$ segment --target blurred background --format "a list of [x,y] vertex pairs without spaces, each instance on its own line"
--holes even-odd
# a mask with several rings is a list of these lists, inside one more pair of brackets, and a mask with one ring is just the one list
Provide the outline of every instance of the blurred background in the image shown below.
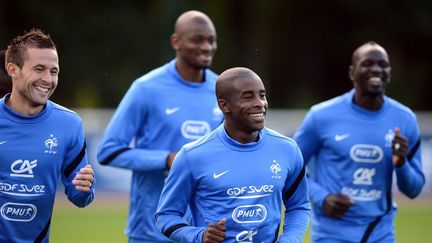
[[120,1],[110,0],[76,1],[32,0],[0,0],[0,49],[4,49],[12,38],[32,28],[39,28],[50,34],[57,44],[61,68],[59,85],[51,100],[75,110],[82,116],[87,134],[89,157],[96,168],[97,184],[97,194],[95,202],[87,209],[77,209],[66,203],[60,192],[53,218],[51,242],[75,242],[79,236],[80,242],[127,242],[122,233],[126,218],[130,175],[128,171],[98,166],[95,156],[98,144],[112,113],[133,80],[171,60],[175,54],[169,42],[175,20],[184,11],[194,9],[205,12],[213,21],[217,31],[218,49],[211,69],[218,73],[235,66],[244,66],[253,69],[263,80],[266,85],[270,109],[267,126],[290,136],[300,124],[307,109],[313,104],[333,97],[349,90],[352,86],[347,74],[353,50],[365,42],[374,40],[387,49],[392,67],[392,82],[387,89],[387,95],[400,101],[415,111],[418,116],[422,133],[423,165],[427,178],[427,184],[421,198],[410,202],[401,197],[401,217],[397,223],[398,242],[428,242],[432,237],[431,233],[422,221],[432,218],[432,112],[432,103],[429,99],[432,94],[432,1],[412,0],[326,0],[217,0],[211,1],[175,0],[136,0]]
[[392,67],[392,82],[387,93],[415,110],[432,110],[432,103],[429,99],[432,89],[432,27],[432,1],[423,0],[365,0],[361,1],[333,0],[266,0],[223,0],[211,1],[137,0],[119,1],[113,0],[95,1],[77,0],[72,1],[0,0],[0,48],[5,48],[12,37],[36,26],[51,34],[57,44],[61,63],[60,84],[52,99],[68,107],[115,107],[133,80],[152,69],[171,60],[175,54],[168,43],[176,17],[186,10],[195,9],[203,11],[211,17],[217,30],[219,47],[212,69],[218,73],[233,66],[246,66],[256,71],[262,78],[268,90],[271,108],[307,108],[313,104],[346,91],[351,87],[347,72],[353,50],[367,41],[374,40],[384,46],[389,53]]

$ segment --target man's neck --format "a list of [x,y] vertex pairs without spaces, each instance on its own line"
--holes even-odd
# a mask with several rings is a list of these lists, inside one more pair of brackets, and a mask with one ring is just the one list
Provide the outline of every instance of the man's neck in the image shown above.
[[44,106],[43,105],[37,106],[32,106],[27,103],[29,102],[21,102],[17,99],[13,99],[15,98],[11,95],[8,99],[5,100],[5,104],[8,106],[17,113],[26,116],[32,116],[38,114],[43,111]]
[[176,63],[176,68],[180,75],[183,79],[191,82],[202,83],[204,80],[204,69],[199,69],[193,68],[189,66],[183,64],[179,62]]
[[353,102],[357,105],[363,108],[370,110],[376,111],[382,108],[382,107],[384,103],[384,98],[383,96],[371,97],[363,96],[356,94],[355,94],[353,98]]

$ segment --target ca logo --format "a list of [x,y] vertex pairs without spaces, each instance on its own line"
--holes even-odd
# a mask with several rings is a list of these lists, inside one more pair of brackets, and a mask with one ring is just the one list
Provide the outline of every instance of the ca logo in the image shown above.
[[236,241],[239,243],[253,243],[253,236],[257,234],[257,231],[242,231],[236,235]]
[[36,167],[37,165],[37,160],[30,161],[28,160],[17,160],[11,164],[11,171],[14,172],[10,174],[10,176],[17,177],[21,177],[32,178],[34,177],[32,169]]

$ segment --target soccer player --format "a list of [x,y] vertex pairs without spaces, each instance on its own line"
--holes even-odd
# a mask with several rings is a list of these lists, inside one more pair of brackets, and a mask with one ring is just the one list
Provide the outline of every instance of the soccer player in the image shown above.
[[65,193],[70,201],[79,207],[84,207],[91,203],[94,197],[93,187],[94,175],[92,167],[88,165],[83,127],[80,117],[74,112],[48,100],[53,93],[58,84],[59,66],[59,59],[55,45],[50,36],[37,29],[34,29],[13,39],[10,43],[6,52],[6,68],[13,81],[11,93],[0,99],[0,231],[0,242],[49,242],[50,223],[57,185],[60,178],[65,188]]
[[1,50],[0,53],[0,98],[1,98],[6,94],[11,92],[12,88],[12,81],[10,76],[8,75],[6,70],[5,69],[5,50]]
[[[258,75],[246,68],[232,68],[222,73],[217,81],[216,90],[219,107],[225,115],[225,121],[216,130],[201,139],[184,146],[175,159],[160,198],[156,219],[157,226],[166,236],[177,242],[262,242],[301,242],[308,224],[309,206],[304,164],[300,150],[294,141],[263,126],[268,106],[264,85]],[[286,206],[283,232],[278,239],[279,226],[281,221],[282,203]],[[189,204],[193,219],[190,225],[182,218]]]
[[158,201],[167,173],[177,152],[184,144],[195,140],[206,134],[220,125],[223,119],[223,113],[218,109],[215,93],[215,83],[217,75],[209,69],[217,47],[215,27],[207,15],[198,11],[187,11],[177,18],[171,40],[171,44],[176,53],[176,58],[163,66],[156,69],[135,80],[121,101],[108,126],[98,152],[98,159],[101,164],[111,166],[128,169],[132,171],[131,195],[126,233],[129,238],[129,243],[141,242],[172,242],[156,229],[154,218]]
[[385,95],[385,89],[390,81],[390,64],[388,55],[385,49],[375,42],[367,42],[354,51],[349,69],[349,75],[354,87],[351,91],[312,107],[295,135],[295,139],[299,145],[306,163],[315,156],[315,166],[308,179],[310,198],[313,208],[311,233],[313,242],[395,242],[394,219],[397,209],[392,196],[392,185],[394,171],[396,176],[398,189],[411,199],[419,195],[425,182],[425,177],[421,170],[420,133],[415,114],[407,107]]

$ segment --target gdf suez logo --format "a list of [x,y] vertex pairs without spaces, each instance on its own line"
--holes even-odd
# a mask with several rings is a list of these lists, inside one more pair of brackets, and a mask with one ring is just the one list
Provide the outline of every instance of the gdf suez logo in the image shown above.
[[19,159],[21,160],[17,160],[11,164],[11,171],[14,172],[10,174],[10,176],[15,177],[21,177],[32,178],[34,177],[33,168],[35,168],[37,165],[37,160],[33,160],[31,161],[27,160],[23,160]]

